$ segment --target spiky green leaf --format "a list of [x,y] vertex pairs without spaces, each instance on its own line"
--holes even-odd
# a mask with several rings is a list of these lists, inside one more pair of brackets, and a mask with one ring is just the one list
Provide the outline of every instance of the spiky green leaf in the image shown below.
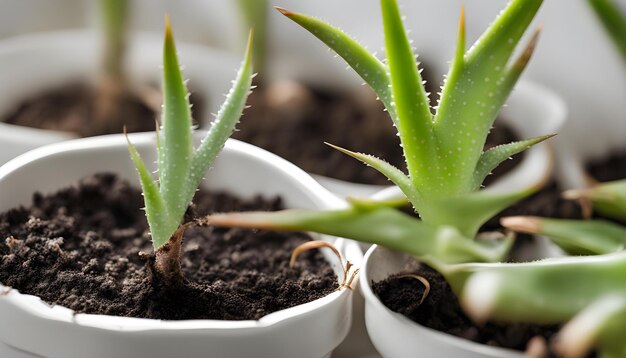
[[141,180],[148,221],[153,238],[153,246],[158,249],[169,240],[179,227],[185,212],[194,195],[202,177],[221,149],[241,116],[251,85],[252,72],[251,65],[251,35],[245,59],[232,89],[221,109],[216,120],[199,147],[197,152],[193,153],[192,134],[193,130],[187,92],[178,63],[174,42],[168,19],[166,26],[164,46],[163,87],[164,96],[163,131],[156,130],[157,137],[156,142],[157,148],[160,186],[154,182],[134,147],[129,142],[129,149]]
[[185,192],[185,196],[190,202],[204,175],[215,159],[234,130],[242,114],[245,107],[247,98],[250,92],[253,74],[252,71],[252,45],[253,37],[251,32],[248,42],[246,53],[242,64],[232,87],[220,109],[206,136],[202,141],[196,152],[193,156],[189,169],[189,173],[184,182]]
[[521,152],[529,148],[554,136],[555,135],[545,135],[529,139],[510,143],[494,147],[484,152],[480,157],[475,169],[472,184],[473,189],[475,190],[479,189],[484,180],[491,172],[493,170],[504,161],[508,159],[512,156]]
[[426,186],[428,190],[432,190],[426,179],[433,173],[432,165],[439,165],[435,160],[433,164],[433,160],[436,156],[437,145],[433,133],[433,117],[430,110],[429,100],[426,94],[413,52],[403,24],[396,0],[381,0],[382,15],[385,38],[385,46],[390,76],[393,101],[391,105],[397,113],[398,121],[397,125],[410,177],[417,187]]
[[380,159],[373,156],[361,153],[349,151],[349,150],[327,143],[331,147],[362,162],[367,165],[375,169],[384,175],[402,190],[412,204],[418,207],[421,203],[420,195],[419,193],[411,181],[402,171],[390,164]]
[[163,54],[163,83],[162,87],[164,104],[162,113],[161,148],[159,152],[159,175],[161,196],[166,204],[171,215],[182,217],[189,203],[182,198],[183,192],[182,185],[186,180],[193,152],[192,135],[192,124],[190,108],[187,91],[182,75],[177,56],[175,44],[169,20],[167,18]]
[[446,179],[446,185],[451,192],[460,193],[471,190],[472,178],[476,164],[481,156],[484,143],[497,114],[505,102],[529,58],[536,39],[531,41],[527,51],[513,65],[507,65],[517,44],[541,5],[542,0],[513,0],[468,52],[464,56],[462,61],[458,53],[444,85],[440,102],[435,118],[435,134],[440,146],[440,155],[437,159],[446,172],[455,174]]
[[178,225],[178,220],[172,220],[168,213],[167,208],[160,194],[158,185],[153,180],[145,164],[133,144],[127,138],[129,152],[139,176],[140,182],[142,189],[144,199],[146,216],[150,227],[153,243],[155,247],[160,247],[168,240],[171,234]]
[[275,7],[278,11],[308,31],[319,39],[346,61],[350,66],[376,93],[387,109],[397,126],[397,117],[395,111],[395,107],[392,106],[392,97],[389,78],[387,74],[387,69],[385,65],[364,47],[351,37],[338,28],[316,18],[297,13],[279,7]]

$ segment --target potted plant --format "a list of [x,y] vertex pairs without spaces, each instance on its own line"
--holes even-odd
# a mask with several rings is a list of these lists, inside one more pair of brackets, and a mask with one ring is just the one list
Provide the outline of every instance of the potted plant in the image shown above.
[[[14,354],[18,348],[31,356],[62,357],[134,357],[209,356],[324,357],[342,341],[350,326],[351,289],[341,279],[346,273],[335,257],[311,254],[298,260],[292,270],[289,266],[290,250],[311,238],[303,234],[281,238],[275,234],[211,229],[199,232],[181,219],[199,211],[231,207],[276,209],[282,202],[267,198],[279,195],[287,207],[331,208],[341,206],[342,202],[293,165],[254,146],[227,139],[243,111],[252,76],[249,48],[234,85],[209,131],[192,134],[189,103],[169,26],[163,51],[164,93],[163,127],[159,133],[102,136],[59,143],[32,151],[4,165],[0,171],[1,229],[6,240],[1,244],[2,282],[0,338],[2,348]],[[344,258],[358,264],[360,251],[353,243],[340,239],[326,238]],[[195,206],[186,207],[210,165],[207,178],[213,192],[200,191]],[[50,193],[81,179],[80,185],[50,195],[36,194],[30,208],[24,208],[33,192]],[[158,162],[160,182],[153,181],[146,163]],[[142,183],[143,199],[140,192],[124,181]],[[150,231],[139,209],[144,201]],[[213,161],[226,141],[226,145],[218,161]],[[114,174],[92,175],[104,170]],[[186,245],[181,244],[184,228]],[[30,226],[36,222],[42,230]],[[68,308],[48,303],[61,303]]]
[[[553,266],[563,268],[558,278],[571,278],[576,269],[592,273],[596,264],[567,259],[527,264],[503,264],[511,250],[513,236],[505,234],[478,234],[482,225],[493,215],[535,190],[540,178],[546,179],[545,173],[526,173],[527,186],[503,188],[508,190],[479,190],[486,175],[504,159],[550,137],[546,136],[508,144],[483,152],[482,145],[492,122],[529,60],[538,37],[537,31],[519,57],[511,59],[515,47],[543,1],[512,1],[471,49],[466,52],[463,14],[460,22],[457,48],[436,114],[431,113],[415,60],[395,0],[381,0],[385,34],[387,61],[386,67],[348,36],[322,21],[283,9],[279,10],[324,41],[342,56],[374,89],[388,109],[398,129],[408,167],[408,174],[373,156],[336,148],[380,171],[397,185],[422,219],[418,220],[394,209],[404,200],[379,201],[351,199],[352,208],[335,211],[294,210],[276,213],[239,213],[210,215],[206,220],[217,226],[269,228],[287,230],[306,230],[335,235],[384,246],[373,246],[367,254],[360,278],[361,288],[366,301],[366,324],[373,343],[384,356],[411,356],[418,352],[430,357],[462,356],[467,357],[517,357],[523,354],[514,350],[489,346],[495,344],[506,345],[506,338],[496,336],[518,329],[525,330],[513,348],[544,350],[543,339],[557,332],[558,327],[594,301],[594,297],[572,295],[571,300],[579,302],[563,315],[523,314],[525,305],[534,297],[543,297],[540,285],[532,286],[532,280],[540,280]],[[469,323],[474,331],[472,338],[490,345],[480,344],[423,326],[383,305],[385,282],[393,284],[404,280],[412,285],[410,301],[400,310],[406,314],[425,315],[449,327],[440,327],[439,331],[461,334],[472,334],[461,330]],[[513,295],[489,297],[492,292],[507,294],[506,290],[500,291],[495,280],[484,296],[482,283],[490,278],[481,271],[507,278],[506,286],[517,285],[516,292],[528,290],[519,303]],[[518,285],[511,271],[519,273],[527,285]],[[490,317],[499,318],[500,324],[481,325]],[[559,300],[551,300],[546,297],[536,302],[552,301],[551,309],[557,309]],[[552,326],[517,326],[519,322]],[[603,344],[596,344],[604,352],[609,352]],[[497,301],[498,307],[492,311],[490,304]],[[462,320],[446,322],[448,316]],[[560,288],[556,284],[550,292]]]
[[[160,110],[160,94],[150,85],[158,83],[158,56],[160,45],[160,37],[143,33],[129,36],[126,29],[129,16],[128,11],[129,1],[100,1],[102,29],[99,33],[81,30],[54,32],[22,36],[4,40],[0,46],[0,61],[5,69],[0,74],[2,82],[6,88],[11,88],[0,104],[0,138],[3,148],[0,159],[3,163],[28,150],[42,145],[83,136],[121,132],[124,122],[130,132],[152,130],[155,117]],[[199,81],[191,85],[199,92],[194,94],[194,100],[198,105],[194,110],[194,117],[201,123],[208,123],[209,113],[217,109],[216,104],[209,107],[209,97],[216,97],[228,89],[224,84],[228,78],[227,72],[238,63],[235,57],[212,50],[194,46],[183,45],[180,50],[189,58],[187,72]]]

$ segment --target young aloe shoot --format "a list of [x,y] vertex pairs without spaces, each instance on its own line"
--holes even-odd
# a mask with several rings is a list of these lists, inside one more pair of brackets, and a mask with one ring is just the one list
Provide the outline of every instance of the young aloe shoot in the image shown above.
[[464,11],[460,17],[457,48],[437,107],[431,107],[414,54],[406,34],[396,0],[381,0],[387,60],[385,64],[341,30],[317,19],[280,8],[280,12],[313,34],[335,51],[371,86],[387,109],[398,131],[408,169],[408,174],[375,157],[336,147],[335,148],[361,161],[382,173],[401,189],[422,219],[418,221],[386,205],[353,200],[353,208],[331,212],[290,211],[281,213],[266,213],[223,215],[211,217],[214,225],[265,227],[289,230],[310,230],[388,246],[422,258],[434,257],[445,262],[496,261],[504,258],[512,240],[475,240],[480,226],[499,211],[537,189],[532,186],[516,192],[497,194],[479,190],[483,181],[495,167],[511,156],[547,139],[549,135],[507,144],[483,151],[484,143],[498,113],[530,59],[538,37],[538,30],[518,58],[511,60],[516,46],[541,5],[542,0],[513,0],[473,46],[466,52]]
[[145,209],[156,257],[155,266],[157,274],[169,285],[182,281],[183,277],[180,266],[180,250],[183,232],[185,227],[182,223],[183,217],[203,177],[233,131],[241,116],[250,90],[253,76],[251,62],[252,34],[249,40],[244,60],[230,91],[210,128],[198,147],[194,150],[192,139],[192,121],[187,91],[179,65],[169,20],[167,18],[163,54],[163,96],[164,100],[161,129],[157,134],[158,167],[159,179],[155,181],[133,145],[129,142],[129,151],[139,175],[145,203]]

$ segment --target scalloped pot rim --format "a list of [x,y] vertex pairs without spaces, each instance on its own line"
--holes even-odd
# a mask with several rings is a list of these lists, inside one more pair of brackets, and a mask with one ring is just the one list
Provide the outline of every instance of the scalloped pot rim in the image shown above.
[[[177,332],[185,331],[205,337],[214,334],[239,336],[248,336],[268,330],[283,331],[291,324],[305,324],[302,320],[323,320],[316,325],[333,325],[331,330],[341,337],[332,336],[335,341],[325,354],[339,344],[349,329],[352,296],[349,289],[342,289],[314,301],[269,314],[257,320],[236,321],[202,320],[168,321],[100,315],[76,314],[68,308],[48,305],[35,296],[19,294],[15,289],[0,297],[0,310],[26,318],[56,321],[64,327],[72,327],[80,329],[93,328],[102,332],[126,332],[137,338],[160,333],[175,337]],[[49,180],[56,182],[41,190],[46,192],[75,182],[80,176],[95,172],[103,158],[110,158],[114,170],[125,179],[137,181],[136,175],[128,157],[126,141],[122,135],[109,135],[62,142],[33,150],[0,167],[0,195],[6,199],[0,206],[1,211],[27,202],[36,183],[28,182],[28,178],[52,165],[55,169]],[[258,182],[266,195],[281,194],[288,206],[293,206],[293,202],[305,203],[310,207],[325,209],[345,207],[346,203],[325,189],[305,172],[283,159],[249,144],[230,139],[216,162],[215,167],[207,173],[211,186],[218,189],[233,188],[240,183],[253,181],[247,178],[226,180],[242,168],[256,172],[254,180]],[[154,133],[136,133],[129,136],[149,164],[154,157]],[[334,240],[344,257],[359,265],[363,254],[355,243],[345,239],[325,237]],[[0,329],[0,340],[8,344],[31,352],[30,348],[11,342],[16,339],[5,329]],[[258,185],[256,189],[243,189],[244,193],[237,193],[245,197],[259,191]],[[196,132],[193,136],[197,144],[200,140],[202,132]],[[334,264],[333,256],[324,251],[328,261]],[[266,176],[281,174],[282,178],[262,178]],[[29,188],[19,188],[24,181]],[[336,273],[341,272],[334,263]],[[120,158],[124,158],[125,162],[119,164]],[[256,169],[266,170],[266,174]],[[7,287],[0,285],[0,290]]]

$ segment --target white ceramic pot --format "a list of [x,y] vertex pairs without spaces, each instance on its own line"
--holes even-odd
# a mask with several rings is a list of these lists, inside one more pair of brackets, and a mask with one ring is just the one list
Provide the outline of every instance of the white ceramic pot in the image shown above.
[[414,260],[410,256],[373,245],[366,254],[360,277],[360,283],[361,291],[365,299],[365,321],[370,338],[378,351],[384,357],[402,358],[406,357],[451,358],[518,358],[525,357],[522,353],[507,349],[492,347],[450,335],[425,327],[414,322],[403,315],[392,311],[385,306],[372,291],[371,282],[380,281],[402,270],[409,260]]
[[[96,32],[78,31],[65,31],[23,36],[13,38],[0,42],[0,82],[3,94],[0,98],[0,117],[17,108],[21,101],[37,95],[44,91],[75,82],[95,80],[99,73],[101,40]],[[205,102],[204,112],[196,116],[198,121],[207,122],[212,119],[209,113],[215,113],[224,93],[228,92],[230,82],[235,75],[241,59],[236,56],[208,48],[190,45],[178,44],[179,59],[184,66],[184,75],[190,79],[189,86],[193,91],[202,95]],[[126,65],[131,84],[156,85],[161,84],[162,52],[162,36],[158,34],[134,34],[129,41]],[[26,151],[44,145],[74,138],[74,134],[19,126],[0,122],[0,165]]]
[[[190,357],[327,357],[344,338],[350,328],[351,316],[352,290],[342,289],[320,299],[267,315],[258,320],[236,321],[202,320],[170,321],[83,314],[76,314],[68,308],[47,305],[37,297],[21,294],[15,289],[0,297],[0,352],[8,346],[21,350],[25,357],[69,358],[74,357],[108,358],[115,357],[153,358]],[[82,177],[101,171],[111,171],[138,185],[137,175],[128,155],[126,142],[122,135],[110,135],[63,142],[36,149],[13,160],[0,168],[0,211],[29,204],[34,191],[49,193],[74,184]],[[230,139],[203,184],[213,189],[227,190],[243,197],[249,197],[256,194],[282,196],[287,207],[326,209],[342,207],[344,203],[322,187],[302,170],[270,153],[248,144]],[[154,133],[140,133],[129,136],[147,163],[153,163],[156,159]],[[347,240],[325,237],[333,241],[347,259],[359,266],[363,255],[357,245]],[[339,275],[341,271],[334,256],[327,256]],[[21,357],[17,352],[3,355],[3,357]],[[195,133],[195,139],[199,140],[201,133]],[[0,284],[0,291],[6,289]]]
[[[529,138],[547,134],[558,133],[567,118],[567,107],[560,97],[547,88],[534,82],[520,81],[511,95],[501,113],[501,122],[510,126],[521,139]],[[541,143],[526,151],[523,160],[512,170],[490,185],[490,190],[499,191],[504,191],[538,183],[546,179],[544,174],[552,172],[553,160],[553,155],[550,143]],[[370,197],[390,186],[369,185],[353,183],[317,175],[313,176],[328,189],[340,196]]]

